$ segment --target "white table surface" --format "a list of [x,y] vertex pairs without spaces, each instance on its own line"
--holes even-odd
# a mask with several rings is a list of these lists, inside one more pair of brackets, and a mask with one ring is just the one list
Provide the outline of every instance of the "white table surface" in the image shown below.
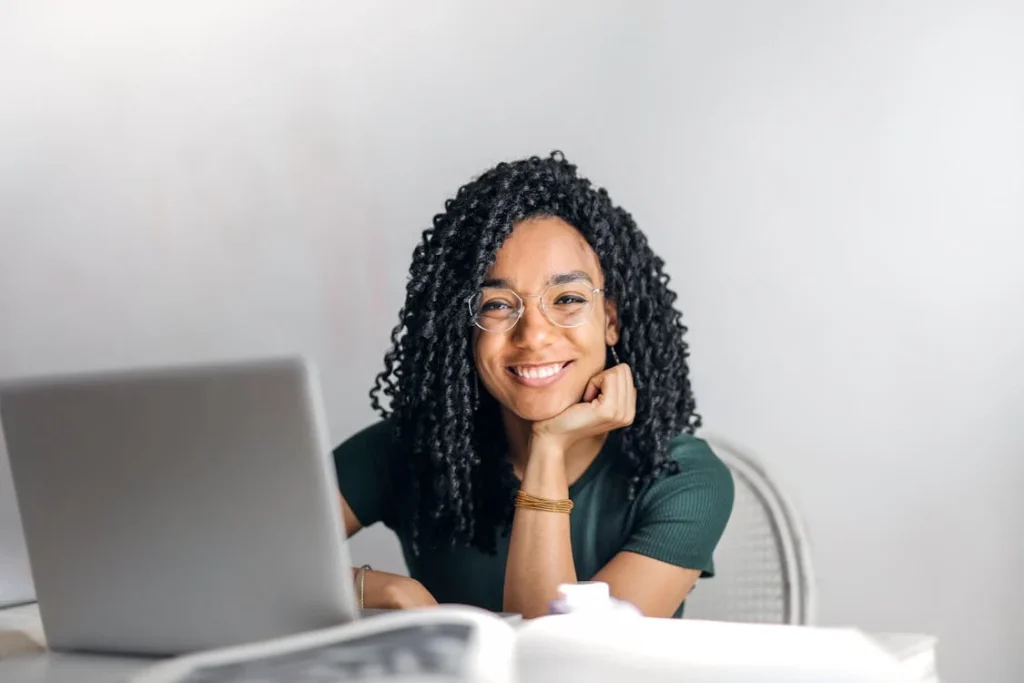
[[36,604],[0,609],[0,682],[8,683],[111,683],[124,681],[151,664],[156,660],[141,658],[128,658],[56,653],[47,650]]

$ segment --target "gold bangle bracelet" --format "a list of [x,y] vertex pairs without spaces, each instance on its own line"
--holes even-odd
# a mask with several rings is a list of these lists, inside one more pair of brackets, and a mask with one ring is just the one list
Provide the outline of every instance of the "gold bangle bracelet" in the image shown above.
[[517,492],[515,503],[516,507],[541,511],[569,514],[574,506],[572,499],[557,500],[539,497],[526,493],[521,490]]

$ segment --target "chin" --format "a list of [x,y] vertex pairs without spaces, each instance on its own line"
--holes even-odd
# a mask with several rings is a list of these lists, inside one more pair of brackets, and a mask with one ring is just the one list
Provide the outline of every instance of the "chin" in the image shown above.
[[527,405],[516,405],[512,408],[514,413],[524,420],[532,422],[538,422],[553,418],[560,414],[573,405],[575,401],[561,399],[563,400],[543,401],[533,401]]
[[523,420],[529,422],[539,422],[550,419],[558,415],[562,411],[516,411],[517,415]]

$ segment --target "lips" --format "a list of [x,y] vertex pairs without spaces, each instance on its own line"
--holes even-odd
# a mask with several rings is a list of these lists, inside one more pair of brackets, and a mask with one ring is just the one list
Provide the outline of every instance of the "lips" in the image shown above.
[[509,375],[521,384],[532,387],[540,387],[549,385],[557,381],[561,378],[572,361],[563,361],[554,363],[540,364],[514,365],[506,367]]

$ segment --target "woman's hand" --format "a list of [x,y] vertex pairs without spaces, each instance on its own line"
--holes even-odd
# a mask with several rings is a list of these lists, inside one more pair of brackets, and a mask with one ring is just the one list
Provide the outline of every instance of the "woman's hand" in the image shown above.
[[365,571],[363,591],[364,607],[374,609],[408,609],[437,606],[437,601],[419,581],[405,576],[372,570]]
[[591,379],[584,393],[582,402],[572,406],[553,418],[535,423],[533,427],[533,438],[549,443],[556,443],[560,449],[567,449],[579,440],[603,434],[633,424],[636,408],[636,392],[630,367],[623,362],[603,372]]

